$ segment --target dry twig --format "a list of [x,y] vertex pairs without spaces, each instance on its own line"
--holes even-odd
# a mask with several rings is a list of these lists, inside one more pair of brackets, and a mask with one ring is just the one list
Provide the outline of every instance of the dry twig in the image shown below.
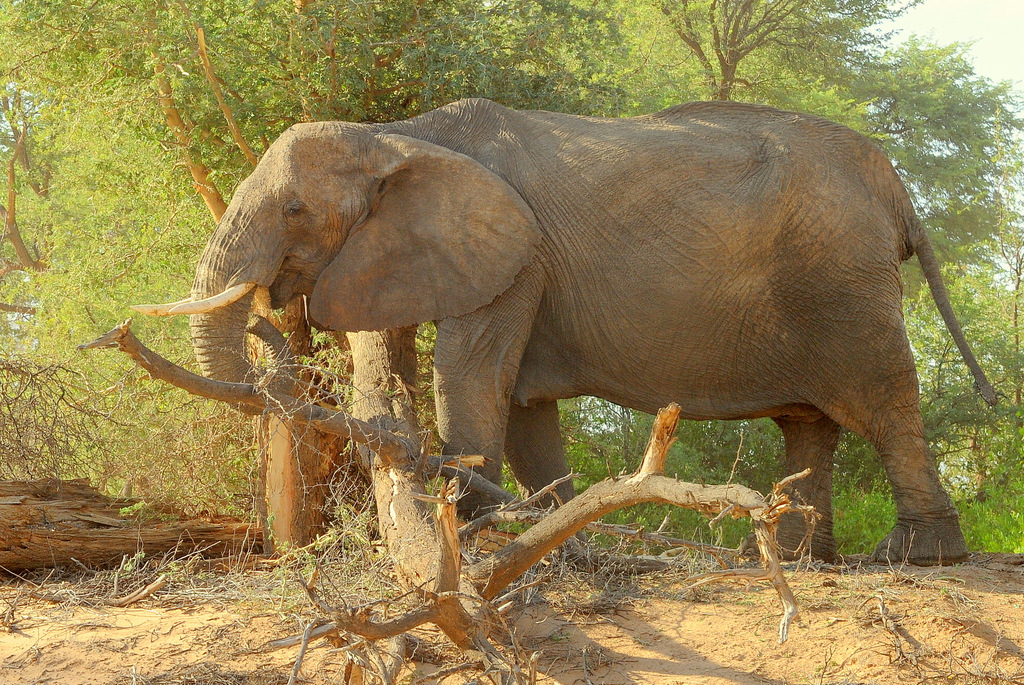
[[162,575],[155,580],[155,581],[144,587],[126,596],[119,599],[109,601],[108,604],[114,607],[126,607],[151,595],[166,585],[167,581],[166,576]]

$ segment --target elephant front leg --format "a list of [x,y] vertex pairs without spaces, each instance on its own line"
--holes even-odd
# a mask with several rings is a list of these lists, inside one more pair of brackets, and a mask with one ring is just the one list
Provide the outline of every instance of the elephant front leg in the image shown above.
[[[500,295],[490,304],[463,316],[444,319],[438,322],[434,364],[438,432],[446,455],[482,455],[486,461],[483,467],[476,469],[480,476],[496,484],[501,484],[502,455],[505,439],[511,393],[542,294],[542,275],[537,265],[531,265],[518,275],[511,288]],[[497,503],[478,492],[469,489],[460,496],[459,511],[462,516],[471,516]]]
[[[442,455],[483,455],[485,464],[472,470],[476,476],[501,486],[502,456],[508,408],[507,400],[503,402],[491,384],[467,377],[460,373],[452,374],[435,368],[435,384],[438,434],[442,444]],[[472,518],[500,503],[482,493],[469,488],[460,494],[457,513],[464,518]]]
[[[813,471],[806,478],[796,481],[786,488],[795,501],[812,505],[821,517],[815,527],[810,543],[810,552],[813,558],[832,563],[837,559],[837,551],[833,531],[832,489],[833,457],[841,431],[840,425],[823,414],[814,420],[781,418],[775,418],[784,435],[786,475],[797,473],[809,467]],[[776,536],[787,558],[792,558],[806,535],[806,520],[802,514],[795,512],[783,514]]]

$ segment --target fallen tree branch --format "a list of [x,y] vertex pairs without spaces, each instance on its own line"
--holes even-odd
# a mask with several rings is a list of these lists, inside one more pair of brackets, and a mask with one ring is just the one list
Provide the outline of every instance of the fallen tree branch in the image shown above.
[[[624,525],[604,523],[599,521],[591,521],[584,526],[584,531],[611,536],[633,539],[671,549],[691,549],[709,554],[722,564],[722,557],[727,555],[736,556],[739,552],[735,549],[696,542]],[[467,542],[480,532],[499,523],[527,523],[536,524],[548,515],[550,511],[533,509],[525,511],[501,509],[484,515],[462,526],[459,532],[462,541]]]
[[548,512],[540,510],[523,511],[546,495],[552,492],[562,483],[579,477],[579,474],[571,473],[554,481],[524,500],[514,499],[498,509],[483,515],[464,525],[458,531],[459,536],[462,541],[467,541],[481,531],[502,522],[529,522],[534,523],[544,516]]
[[[642,502],[663,502],[713,515],[749,516],[753,521],[765,569],[747,572],[723,571],[699,577],[697,583],[738,579],[772,582],[783,603],[780,639],[785,640],[790,622],[797,616],[796,603],[782,573],[774,534],[780,514],[795,509],[778,486],[769,499],[741,485],[704,485],[682,482],[662,475],[681,410],[675,403],[659,411],[640,470],[633,475],[601,481],[546,516],[494,555],[464,563],[455,516],[460,481],[482,478],[438,458],[439,470],[454,469],[456,475],[434,496],[426,491],[415,415],[395,396],[360,387],[370,376],[359,376],[359,359],[381,345],[378,333],[358,334],[369,338],[350,337],[357,368],[357,387],[363,394],[358,405],[365,419],[306,402],[274,389],[273,382],[263,378],[255,384],[214,382],[175,366],[141,344],[129,331],[130,319],[82,349],[117,346],[154,376],[198,395],[281,415],[292,421],[308,423],[372,449],[377,455],[371,464],[379,522],[401,582],[421,603],[396,617],[375,618],[372,605],[359,608],[331,607],[318,596],[316,589],[299,578],[311,602],[332,619],[330,624],[307,628],[298,644],[307,644],[314,634],[347,633],[371,642],[395,637],[425,623],[435,623],[462,651],[479,656],[487,675],[498,684],[532,683],[536,672],[514,643],[508,658],[488,641],[492,634],[509,630],[490,601],[548,553],[604,514]],[[396,676],[370,643],[350,644],[354,660],[364,669],[372,663],[384,683]],[[373,383],[392,384],[388,363]],[[505,514],[516,514],[526,502],[506,507]]]
[[639,471],[632,476],[608,479],[595,484],[545,518],[497,553],[466,568],[466,575],[476,583],[483,597],[492,598],[547,553],[593,521],[612,511],[645,502],[662,502],[711,514],[716,514],[732,505],[735,517],[758,515],[769,506],[759,493],[740,485],[703,485],[683,482],[660,475],[655,469],[663,465],[678,419],[679,405],[671,405],[659,413],[643,463]]
[[107,605],[115,607],[126,607],[143,599],[151,595],[166,585],[167,580],[166,576],[162,575],[152,583],[130,594],[119,599],[109,601]]

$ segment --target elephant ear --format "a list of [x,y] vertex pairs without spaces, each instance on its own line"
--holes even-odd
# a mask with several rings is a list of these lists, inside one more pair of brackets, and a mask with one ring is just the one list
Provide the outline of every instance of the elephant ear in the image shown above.
[[373,155],[385,161],[380,187],[365,221],[355,226],[334,261],[320,274],[309,304],[311,318],[328,328],[347,331],[380,330],[465,314],[487,304],[511,285],[515,276],[530,260],[540,235],[532,210],[512,187],[472,158],[420,140],[386,133],[375,137],[384,148]]

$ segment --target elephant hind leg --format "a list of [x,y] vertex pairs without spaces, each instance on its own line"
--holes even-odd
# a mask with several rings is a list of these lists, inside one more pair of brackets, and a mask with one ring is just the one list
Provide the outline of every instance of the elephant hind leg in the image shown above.
[[[838,556],[833,531],[832,498],[833,457],[841,431],[841,426],[823,413],[814,417],[777,417],[773,419],[782,430],[785,444],[785,464],[786,476],[799,472],[809,467],[813,469],[809,476],[793,483],[786,489],[795,501],[812,505],[821,516],[815,527],[810,544],[810,552],[813,557],[828,562],[834,562]],[[792,558],[806,535],[806,522],[802,513],[790,512],[782,515],[777,536],[786,558]]]
[[886,415],[871,439],[879,453],[893,489],[898,519],[895,528],[875,549],[872,561],[895,563],[908,562],[917,565],[947,564],[961,561],[969,555],[959,522],[959,515],[950,497],[942,487],[935,462],[928,453],[920,411],[915,397],[913,404],[896,407]]
[[[525,408],[514,403],[510,406],[505,442],[505,453],[514,476],[523,488],[531,494],[570,472],[565,455],[560,428],[557,401],[539,401]],[[559,485],[555,492],[564,503],[575,495],[571,480]],[[551,499],[540,504],[546,505],[551,503]]]
[[928,453],[919,403],[918,380],[909,344],[901,325],[892,327],[892,335],[879,337],[874,375],[850,371],[839,399],[825,410],[844,426],[866,438],[878,452],[892,487],[898,518],[895,528],[876,548],[872,560],[893,563],[908,562],[917,565],[954,563],[967,557],[967,550],[956,509],[941,483],[935,461]]

